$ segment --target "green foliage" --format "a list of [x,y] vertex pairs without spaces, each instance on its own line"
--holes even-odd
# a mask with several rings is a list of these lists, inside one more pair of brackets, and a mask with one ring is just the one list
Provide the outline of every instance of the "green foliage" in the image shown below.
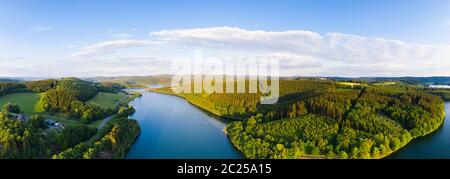
[[[262,93],[249,93],[248,85],[254,81],[245,80],[246,88],[246,93],[215,93],[211,94],[203,93],[188,93],[174,94],[184,97],[190,102],[207,110],[215,114],[232,118],[247,118],[260,113],[264,114],[264,119],[269,121],[278,119],[299,117],[309,113],[313,113],[322,116],[326,116],[338,120],[344,118],[345,113],[353,105],[352,103],[359,95],[361,90],[357,89],[350,89],[346,86],[339,85],[329,81],[303,80],[280,80],[280,98],[277,105],[263,105],[259,104]],[[154,91],[159,92],[172,94],[171,88],[163,88],[159,89],[153,89]],[[224,83],[225,87],[230,84]],[[237,87],[237,81],[234,86]]]
[[35,158],[44,158],[53,153],[73,146],[92,137],[96,132],[96,128],[90,128],[84,125],[72,126],[66,126],[60,131],[47,128],[44,117],[39,115],[33,115],[25,122],[8,118],[6,114],[0,112],[0,158],[5,159],[15,159],[22,158],[26,159]]
[[117,83],[109,82],[100,82],[99,91],[109,93],[116,93],[123,89],[125,89],[125,87]]
[[34,115],[30,117],[29,116],[27,123],[27,125],[31,127],[31,128],[40,129],[47,129],[47,126],[45,122],[45,118],[43,116],[39,115]]
[[67,91],[71,93],[76,99],[82,101],[86,101],[90,99],[96,95],[98,91],[98,87],[93,83],[85,81],[75,78],[65,78],[63,79],[58,81],[57,85],[57,89]]
[[15,93],[26,92],[27,90],[25,85],[20,83],[14,82],[0,82],[0,96],[2,96],[8,94]]
[[76,96],[71,92],[67,90],[61,89],[51,89],[53,90],[48,90],[42,97],[41,101],[41,105],[48,111],[61,112],[66,113],[70,112],[71,103],[76,100],[77,100]]
[[[263,105],[259,104],[261,94],[248,92],[240,94],[218,93],[182,94],[175,94],[185,98],[190,102],[215,114],[228,117],[244,119],[242,121],[229,124],[227,130],[233,144],[249,158],[373,158],[380,158],[386,156],[402,147],[415,138],[426,135],[435,130],[443,123],[444,117],[443,101],[439,97],[425,93],[422,89],[400,83],[392,83],[388,85],[370,85],[359,82],[336,83],[324,80],[280,80],[280,99],[276,105]],[[173,94],[169,88],[154,89],[154,91]],[[355,83],[363,85],[354,86]],[[251,81],[246,81],[247,85]]]
[[424,92],[434,95],[441,97],[444,101],[450,101],[450,89],[445,89],[431,88],[427,88],[423,90]]
[[118,112],[117,115],[118,117],[122,118],[126,118],[131,115],[135,113],[135,110],[133,106],[129,105],[128,107],[121,107]]
[[103,108],[98,105],[94,104],[85,104],[77,99],[72,92],[67,90],[57,89],[53,89],[48,91],[44,94],[42,98],[41,103],[44,108],[49,111],[60,112],[68,114],[73,118],[80,119],[81,122],[87,124],[92,122],[96,120],[102,119],[113,114],[118,110],[117,108],[113,109],[107,109]]
[[234,122],[227,126],[227,131],[230,136],[232,143],[239,149],[249,158],[299,158],[305,155],[320,155],[321,151],[326,151],[330,143],[333,143],[338,133],[338,126],[334,121],[313,115],[307,115],[301,118],[296,118],[273,121],[274,122],[251,122],[253,118],[243,122]]
[[28,92],[26,93],[16,93],[10,94],[0,97],[0,107],[1,107],[8,103],[18,104],[21,108],[21,112],[28,114],[35,114],[40,113],[45,111],[41,105],[40,106],[41,94],[37,93],[34,93]]
[[271,107],[258,107],[256,112],[263,113],[255,117],[251,117],[247,120],[230,123],[227,127],[227,131],[233,144],[249,158],[364,158],[382,158],[399,149],[415,138],[426,135],[434,131],[443,123],[444,117],[443,101],[438,97],[424,93],[414,88],[402,85],[372,86],[361,89],[344,90],[338,86],[326,85],[321,89],[316,82],[304,83],[304,85],[313,85],[316,90],[311,90],[307,87],[288,87],[288,89],[298,89],[283,94],[289,94],[289,100],[283,95],[280,103]]
[[29,126],[25,123],[21,121],[8,119],[4,113],[0,113],[0,158],[6,159],[29,158],[33,158],[40,155],[43,155],[45,151],[44,137],[40,131],[32,126]]
[[47,80],[34,81],[26,82],[24,83],[26,87],[28,90],[33,92],[40,93],[45,92],[56,87],[58,81],[57,80],[49,79]]
[[[0,104],[8,113],[0,113],[0,158],[45,158],[61,151],[68,154],[72,151],[84,149],[76,158],[86,158],[93,157],[102,158],[104,153],[111,153],[111,157],[116,158],[122,158],[129,147],[139,133],[139,127],[136,122],[119,122],[107,130],[102,130],[97,133],[97,129],[84,124],[110,116],[114,114],[118,111],[121,104],[116,98],[101,104],[112,104],[110,108],[104,108],[94,103],[83,103],[96,95],[98,91],[105,91],[112,92],[126,102],[123,98],[128,97],[124,93],[118,92],[114,89],[97,84],[73,78],[66,78],[61,80],[47,80],[19,83],[12,82],[4,83],[0,83]],[[19,105],[9,104],[12,102],[25,106],[26,114],[33,114],[45,111],[64,113],[72,119],[79,119],[80,122],[71,123],[60,128],[48,127],[46,122],[46,118],[40,115],[29,116],[26,121],[15,120],[16,116],[10,113],[21,113]],[[131,107],[125,107],[120,115],[132,114],[135,110]],[[28,92],[22,93],[27,91],[40,92],[41,94]],[[88,143],[94,138],[95,143]],[[103,153],[96,152],[104,149]],[[99,139],[94,136],[100,135]]]
[[[146,88],[150,85],[159,84],[161,84],[169,86],[171,82],[172,78],[172,75],[156,75],[154,76],[133,76],[113,77],[100,77],[92,79],[95,81],[100,81],[102,84],[107,83],[118,84],[123,87],[130,88]],[[107,86],[109,85],[104,85]]]
[[81,117],[81,122],[85,123],[85,124],[93,122],[93,121],[102,119],[114,113],[112,110],[106,110],[97,105],[96,105],[90,104],[92,105],[85,105]]
[[4,112],[8,112],[13,113],[20,114],[21,112],[20,106],[16,104],[7,103],[7,104],[3,106],[3,110]]
[[85,159],[102,158],[124,158],[126,152],[131,146],[134,141],[140,133],[140,129],[138,124],[136,120],[127,119],[121,118],[116,121],[102,137],[97,140],[84,142],[77,145],[62,152],[58,154],[53,156],[53,158],[58,159],[72,159],[81,158]]
[[103,92],[98,92],[95,97],[91,99],[86,102],[88,104],[95,104],[107,109],[112,109],[116,108],[124,102],[128,97],[128,95],[122,92],[111,93]]
[[63,150],[73,146],[87,140],[91,137],[96,134],[97,130],[96,128],[91,128],[85,125],[71,125],[69,126],[65,126],[63,130],[55,137],[55,142],[60,150]]
[[[130,148],[132,144],[139,134],[140,133],[140,129],[137,120],[123,119],[117,122],[112,129],[104,138],[110,141],[112,152],[113,150],[113,158],[121,158],[125,157],[126,153],[126,151]],[[96,146],[97,145],[94,145],[94,150]],[[100,151],[103,148],[99,148]]]
[[99,120],[109,116],[115,113],[118,110],[112,109],[106,109],[94,104],[84,104],[83,102],[75,100],[71,102],[70,109],[69,113],[71,117],[75,118],[80,119],[81,122],[87,124],[97,120]]

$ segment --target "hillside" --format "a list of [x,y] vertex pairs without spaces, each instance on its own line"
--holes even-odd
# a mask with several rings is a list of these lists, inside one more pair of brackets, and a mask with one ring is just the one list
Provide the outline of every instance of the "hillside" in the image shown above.
[[[276,105],[259,105],[259,94],[175,94],[185,98],[191,103],[221,116],[242,119],[228,124],[227,131],[234,146],[240,150],[247,158],[372,158],[382,158],[401,148],[414,139],[428,134],[434,131],[444,122],[444,104],[441,98],[427,93],[425,89],[403,84],[383,83],[375,85],[363,85],[355,86],[324,80],[281,80],[280,85],[281,98]],[[163,88],[153,90],[164,93],[171,93],[170,88]]]
[[328,77],[328,79],[331,79],[339,81],[353,81],[351,80],[360,81],[374,82],[379,81],[393,81],[404,82],[413,85],[446,85],[450,84],[450,77],[363,77],[355,78],[335,77]]
[[44,110],[40,104],[39,103],[39,102],[41,98],[41,94],[37,93],[17,93],[13,94],[9,94],[4,96],[0,98],[0,107],[3,107],[5,104],[10,103],[19,105],[21,108],[22,112],[29,114],[35,114],[39,113],[44,112]]
[[74,78],[64,78],[60,80],[57,83],[56,89],[59,90],[66,90],[74,94],[75,98],[76,98],[81,101],[85,101],[89,99],[94,97],[97,93],[98,91],[98,87],[93,83]]
[[97,82],[109,82],[116,83],[128,88],[146,88],[150,85],[160,84],[165,85],[166,85],[170,84],[172,77],[172,75],[156,75],[154,76],[132,76],[112,77],[100,77],[88,78],[84,79],[87,80]]
[[[103,85],[74,78],[64,78],[62,79],[51,79],[35,81],[13,82],[0,82],[0,138],[5,139],[0,141],[0,159],[16,159],[49,158],[67,150],[71,151],[74,146],[87,144],[87,140],[91,141],[88,146],[93,148],[82,152],[89,153],[89,158],[101,158],[103,153],[107,153],[116,158],[123,158],[126,152],[139,134],[139,125],[133,120],[126,118],[136,110],[128,105],[127,102],[137,96],[118,92],[114,84]],[[75,158],[85,158],[84,154]],[[99,141],[104,145],[98,146]],[[97,152],[92,153],[94,148]]]

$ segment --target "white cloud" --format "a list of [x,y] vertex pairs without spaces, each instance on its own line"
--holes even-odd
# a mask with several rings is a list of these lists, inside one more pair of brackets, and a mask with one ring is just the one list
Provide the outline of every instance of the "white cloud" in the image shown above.
[[[279,31],[247,30],[234,27],[213,27],[211,28],[183,29],[167,30],[149,33],[153,40],[119,40],[107,41],[87,46],[72,54],[72,58],[87,61],[85,70],[108,73],[108,68],[112,75],[138,73],[142,75],[153,73],[168,73],[168,65],[172,59],[180,57],[192,58],[194,50],[200,49],[205,51],[206,56],[214,58],[251,57],[261,57],[276,58],[280,60],[280,72],[284,75],[344,76],[425,76],[450,75],[450,45],[434,45],[407,43],[396,40],[358,36],[348,34],[336,33],[319,34],[314,32],[297,30],[289,31]],[[87,72],[83,74],[91,74]]]
[[127,29],[119,28],[111,28],[105,31],[104,35],[112,37],[118,39],[127,39],[133,37],[133,34],[139,30],[136,28]]
[[[292,56],[306,56],[316,60],[318,59],[327,70],[321,69],[317,69],[316,75],[326,74],[339,75],[342,73],[337,69],[347,67],[348,72],[356,71],[350,76],[369,76],[373,74],[381,75],[385,74],[408,75],[417,75],[428,74],[433,75],[433,71],[427,71],[426,68],[433,69],[436,65],[443,68],[450,66],[450,45],[429,45],[409,43],[405,43],[400,41],[378,38],[373,38],[337,33],[330,33],[323,35],[317,33],[306,31],[287,31],[277,32],[256,30],[252,31],[237,28],[225,27],[163,31],[151,33],[160,39],[172,43],[193,46],[199,48],[216,48],[220,49],[227,48],[242,51],[250,51],[256,54],[261,53],[280,53],[289,54]],[[372,70],[375,65],[380,66],[386,66],[386,68],[380,68],[376,71]],[[434,74],[437,75],[450,75],[450,71],[445,74]]]
[[46,26],[34,25],[33,27],[32,25],[32,30],[36,32],[40,32],[49,31],[53,29],[54,28],[50,26]]
[[124,48],[144,46],[159,45],[163,43],[163,42],[154,41],[142,40],[114,40],[112,41],[108,41],[102,42],[87,46],[83,48],[79,51],[74,53],[72,53],[72,57],[87,57],[91,55],[97,55],[101,53],[120,48]]
[[0,57],[0,62],[5,61],[6,62],[11,61],[15,61],[23,59],[22,57],[16,57],[18,56],[14,57]]
[[300,48],[310,51],[315,51],[314,45],[319,45],[322,38],[319,34],[307,31],[295,31],[275,32],[263,31],[259,30],[253,31],[248,31],[243,29],[232,27],[215,27],[213,28],[178,30],[163,31],[150,33],[150,35],[157,36],[161,40],[179,44],[193,46],[191,45],[202,47],[240,49],[277,52],[282,51],[294,51]]
[[268,59],[278,59],[280,63],[280,68],[285,69],[297,69],[314,68],[318,68],[323,66],[323,65],[320,60],[314,57],[309,56],[299,55],[287,53],[274,53],[276,54],[271,54],[265,55],[261,57],[257,57],[257,58]]
[[125,33],[116,33],[111,35],[117,38],[129,38],[133,36],[134,35],[132,35],[129,33],[123,32]]

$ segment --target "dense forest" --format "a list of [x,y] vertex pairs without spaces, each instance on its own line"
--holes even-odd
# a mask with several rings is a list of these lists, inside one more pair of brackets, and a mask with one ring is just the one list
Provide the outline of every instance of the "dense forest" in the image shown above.
[[[77,146],[86,144],[90,141],[94,141],[81,155],[79,158],[123,158],[126,152],[134,140],[139,134],[139,126],[136,121],[127,119],[129,115],[133,114],[135,111],[132,106],[124,105],[132,98],[129,96],[137,97],[137,95],[124,95],[126,99],[120,103],[112,101],[109,103],[118,103],[114,109],[107,108],[86,102],[101,92],[114,93],[118,93],[123,87],[117,84],[109,83],[95,83],[73,78],[65,78],[57,80],[52,79],[36,81],[22,82],[0,82],[0,96],[11,94],[31,93],[40,95],[40,101],[36,101],[35,105],[43,107],[46,111],[35,114],[23,114],[21,108],[18,104],[6,103],[2,108],[0,114],[0,158],[8,159],[27,158],[50,158],[59,153],[64,153],[71,150]],[[103,119],[116,114],[117,120],[113,120],[104,127],[98,130],[95,126],[90,126],[93,121]],[[68,121],[74,120],[66,125],[57,127],[48,123],[53,120],[52,115],[62,116],[63,120]]]
[[160,84],[161,85],[168,85],[170,84],[172,79],[172,75],[157,75],[153,76],[132,76],[112,77],[102,77],[86,78],[86,80],[91,81],[102,83],[109,83],[118,84],[121,86],[128,88],[146,88],[150,85]]
[[424,92],[435,95],[440,97],[445,101],[450,101],[450,89],[431,89],[427,88],[429,89],[422,89]]
[[16,82],[0,82],[0,97],[7,94],[14,93],[26,92],[27,91],[27,87],[24,84]]
[[[263,105],[259,104],[260,93],[228,94],[223,93],[175,94],[185,98],[190,102],[218,115],[234,118],[242,119],[228,124],[227,131],[233,145],[241,151],[247,158],[382,158],[401,148],[415,138],[426,135],[436,130],[443,122],[445,113],[443,99],[447,100],[447,90],[436,90],[424,88],[420,88],[402,83],[383,83],[371,84],[352,81],[351,85],[327,80],[311,80],[280,80],[280,101],[275,105]],[[154,91],[166,93],[171,93],[170,88],[155,89]]]
[[41,104],[45,110],[52,112],[61,112],[66,114],[75,119],[80,119],[80,121],[86,124],[112,115],[118,112],[120,108],[110,109],[106,109],[94,104],[87,104],[84,102],[94,97],[99,91],[110,92],[117,92],[116,86],[109,84],[106,86],[73,78],[65,78],[57,81],[53,80],[46,80],[27,83],[28,88],[34,91],[45,92],[41,99]]
[[377,82],[382,81],[390,81],[403,82],[412,85],[423,85],[423,86],[432,84],[435,85],[450,85],[450,77],[367,77],[353,78],[333,77],[329,77],[329,79],[331,79],[339,81],[350,81],[348,80],[357,81]]
[[[280,99],[276,105],[260,105],[261,92],[249,93],[248,85],[250,81],[246,81],[245,93],[201,93],[197,94],[187,93],[174,94],[183,97],[191,103],[218,115],[235,119],[228,123],[226,131],[233,145],[248,158],[262,159],[271,158],[337,158],[341,159],[354,158],[382,158],[398,150],[415,138],[429,134],[440,127],[444,119],[444,101],[450,100],[450,90],[424,87],[403,82],[366,82],[362,80],[347,80],[343,82],[311,78],[311,79],[280,80]],[[65,78],[25,82],[0,82],[0,97],[8,94],[29,92],[39,93],[41,97],[38,105],[42,106],[46,114],[64,115],[69,120],[75,120],[76,124],[67,125],[58,130],[49,130],[43,115],[28,115],[28,121],[15,120],[22,111],[19,105],[7,103],[2,108],[0,115],[0,158],[54,158],[58,159],[123,158],[129,148],[140,132],[139,126],[135,120],[126,118],[136,111],[133,107],[126,105],[119,105],[111,109],[87,102],[100,92],[115,93],[127,86],[109,81],[98,83],[72,78]],[[100,129],[87,125],[116,113],[114,120]],[[158,82],[154,79],[136,78],[140,84]],[[173,94],[170,88],[153,89],[153,91]],[[231,84],[223,83],[224,87]]]
[[118,118],[114,124],[107,126],[95,137],[91,140],[81,143],[58,154],[53,156],[53,158],[58,159],[84,159],[107,158],[114,158],[116,159],[125,157],[127,151],[140,133],[140,129],[138,124],[136,120],[127,119],[123,118]]
[[54,79],[26,82],[22,83],[18,82],[6,82],[0,83],[0,97],[7,94],[27,92],[41,93],[43,94],[40,102],[38,105],[42,106],[46,111],[53,112],[61,112],[69,115],[73,118],[79,119],[86,123],[94,121],[116,113],[120,109],[105,109],[93,104],[85,104],[84,102],[92,98],[100,91],[117,92],[117,90],[112,86],[104,86],[74,78],[64,78],[59,80],[52,80]]
[[50,79],[48,80],[33,81],[25,82],[27,89],[33,92],[39,93],[48,91],[49,90],[55,88],[58,82],[58,80]]
[[79,125],[67,126],[60,131],[47,131],[47,127],[44,123],[44,119],[42,116],[38,115],[31,116],[27,122],[11,119],[6,112],[0,112],[0,158],[9,159],[25,158],[48,157],[53,153],[64,150],[90,138],[96,133],[96,128],[90,128],[84,125]]

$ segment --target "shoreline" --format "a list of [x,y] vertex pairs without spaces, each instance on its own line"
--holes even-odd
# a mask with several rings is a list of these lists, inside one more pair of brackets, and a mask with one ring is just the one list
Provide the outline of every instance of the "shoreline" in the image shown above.
[[[369,158],[372,159],[387,159],[394,154],[399,151],[403,149],[409,145],[413,142],[414,142],[418,139],[431,135],[439,130],[444,124],[446,118],[445,105],[445,100],[443,104],[444,105],[443,116],[442,122],[434,129],[425,134],[424,135],[413,138],[406,143],[404,144],[396,150],[391,152],[384,156],[382,156],[378,158]],[[158,91],[154,90],[158,88],[154,88],[152,89],[147,89],[148,91],[163,94],[175,96],[179,97],[185,100],[189,103],[206,111],[217,116],[230,119],[239,120],[243,120],[243,118],[236,118],[225,116],[222,115],[216,112],[211,111],[190,101],[184,97],[170,92]],[[229,135],[225,127],[223,131],[229,138]],[[243,153],[240,151],[239,151],[239,152]]]
[[438,125],[438,127],[424,135],[420,136],[417,137],[412,139],[407,143],[401,147],[397,150],[392,152],[389,154],[385,156],[380,158],[381,159],[390,159],[387,157],[389,157],[394,154],[402,150],[413,142],[414,142],[419,139],[432,135],[440,130],[440,128],[442,128],[445,122],[446,116],[445,108],[445,104],[446,102],[444,100],[444,104],[443,119],[440,125]]
[[[155,93],[159,95],[166,95],[171,97],[175,97],[183,100],[187,102],[188,102],[187,105],[191,105],[198,110],[210,116],[214,116],[215,119],[227,123],[230,122],[231,118],[219,115],[211,112],[202,107],[190,102],[185,98],[181,96],[170,93],[165,92],[153,91],[153,89],[158,89],[156,88],[147,88],[145,89],[139,89],[142,90],[140,94],[145,95],[142,93]],[[226,130],[227,128],[226,123],[225,126],[223,129],[218,128],[219,132],[223,134],[226,139],[228,143],[234,150],[238,156],[240,158],[235,158],[238,159],[248,159],[241,150],[240,150],[234,145],[230,142],[228,141],[231,141],[228,134]],[[140,136],[138,136],[132,145],[129,150],[132,150],[131,149]],[[124,159],[131,159],[127,157],[129,151],[127,151],[127,153]]]
[[150,88],[146,91],[153,92],[163,94],[174,96],[181,98],[187,101],[188,103],[193,105],[205,111],[215,115],[219,117],[220,117],[228,119],[241,121],[245,119],[246,118],[241,118],[237,117],[227,116],[223,115],[218,112],[209,110],[204,107],[201,106],[195,103],[194,103],[186,98],[180,95],[175,94],[175,93],[161,91],[157,91],[153,90],[158,88],[156,88],[150,89]]

